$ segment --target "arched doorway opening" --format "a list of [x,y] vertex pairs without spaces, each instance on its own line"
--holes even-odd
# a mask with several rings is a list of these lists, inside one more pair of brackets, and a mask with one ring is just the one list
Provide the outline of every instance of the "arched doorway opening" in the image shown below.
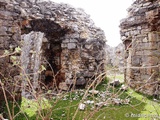
[[[61,45],[64,36],[67,32],[67,29],[63,28],[58,24],[53,21],[45,19],[36,19],[34,20],[25,20],[21,22],[21,28],[22,48],[22,54],[21,61],[25,74],[29,76],[28,77],[30,80],[33,87],[27,83],[25,81],[23,86],[24,86],[26,90],[26,86],[32,89],[36,90],[40,87],[39,82],[41,83],[48,88],[51,87],[51,88],[56,87],[58,88],[59,83],[65,80],[65,73],[60,72],[62,68],[61,59],[61,54],[62,50]],[[41,69],[42,65],[45,69],[45,71],[41,72]]]

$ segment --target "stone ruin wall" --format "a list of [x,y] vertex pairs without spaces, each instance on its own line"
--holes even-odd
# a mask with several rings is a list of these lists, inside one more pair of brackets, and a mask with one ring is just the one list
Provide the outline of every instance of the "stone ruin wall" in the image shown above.
[[160,1],[158,0],[136,0],[128,10],[128,17],[122,20],[120,25],[121,31],[120,29],[121,37],[121,38],[125,46],[126,53],[125,54],[125,80],[129,86],[135,89],[136,90],[149,95],[159,95],[160,93]]
[[123,71],[124,67],[124,50],[125,52],[124,48],[124,44],[122,43],[118,44],[116,47],[112,47],[108,45],[105,46],[106,50],[105,48],[106,52],[106,63],[109,67],[110,66],[117,68],[118,71],[122,73],[124,73],[124,69]]
[[[14,54],[14,58],[21,62],[23,68],[29,74],[41,68],[39,67],[35,67],[35,65],[30,58],[34,57],[34,60],[37,60],[46,67],[48,73],[43,72],[40,76],[43,81],[48,76],[44,76],[51,71],[47,62],[54,68],[56,67],[56,69],[52,70],[61,76],[56,79],[60,82],[64,81],[68,84],[73,84],[76,77],[76,85],[85,85],[90,79],[99,74],[104,72],[104,68],[105,54],[104,48],[106,40],[105,39],[104,33],[101,29],[96,27],[94,23],[86,13],[81,9],[76,9],[66,4],[58,4],[50,1],[20,0],[0,0],[0,56],[4,56],[5,49],[12,53],[16,47],[20,46],[22,49],[22,53]],[[22,69],[16,66],[13,66],[12,61],[11,55],[4,57],[0,57],[0,78],[3,83],[4,78],[9,81],[4,84],[7,90],[11,91],[15,91],[20,95],[22,90],[21,85],[18,87],[14,87],[15,82],[19,81],[23,82],[24,78],[19,74],[22,73],[23,75]],[[38,58],[34,54],[33,50],[42,51],[38,53],[40,57]],[[37,34],[43,36],[38,38],[40,40],[35,43]],[[38,76],[28,76],[32,79]],[[28,54],[27,49],[31,49]],[[5,98],[1,97],[1,101]],[[39,47],[36,47],[41,44],[43,44]],[[0,89],[1,95],[3,94]],[[25,65],[23,66],[23,62]],[[42,41],[41,43],[38,42]],[[15,98],[19,99],[18,97]]]
[[[10,96],[10,92],[13,92],[13,94],[16,90],[16,99],[19,100],[21,99],[21,91],[17,86],[15,89],[14,83],[19,80],[14,80],[14,78],[17,79],[16,76],[19,75],[20,71],[20,70],[18,67],[14,66],[12,66],[13,63],[10,57],[10,56],[4,54],[6,49],[7,50],[12,49],[19,45],[18,43],[20,42],[21,38],[20,29],[18,24],[19,14],[15,12],[14,6],[1,0],[0,3],[0,57],[1,55],[0,60],[0,82],[4,83],[5,88],[6,92],[6,95],[8,99],[13,99],[11,95]],[[0,93],[1,97],[0,98],[0,105],[4,99],[2,88],[2,84],[1,83],[0,89]],[[19,57],[18,53],[16,56]]]

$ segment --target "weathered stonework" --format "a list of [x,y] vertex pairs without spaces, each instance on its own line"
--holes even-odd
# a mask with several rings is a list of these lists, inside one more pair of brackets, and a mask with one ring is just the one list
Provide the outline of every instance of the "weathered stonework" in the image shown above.
[[[24,87],[29,86],[27,82],[23,82],[28,74],[27,78],[31,79],[31,82],[34,86],[34,91],[38,88],[37,84],[39,81],[47,85],[53,81],[53,75],[56,75],[56,85],[58,86],[60,82],[65,82],[69,85],[75,83],[78,85],[85,85],[89,79],[94,78],[98,74],[104,72],[104,67],[105,53],[104,48],[106,40],[105,39],[104,33],[101,29],[96,27],[93,22],[87,14],[81,9],[76,9],[66,4],[58,4],[50,1],[30,0],[0,0],[0,56],[2,56],[5,50],[10,50],[8,51],[13,52],[16,47],[20,46],[22,51],[21,54],[15,54],[14,58],[18,59],[21,63],[22,68],[18,68],[12,65],[11,56],[0,58],[0,79],[9,78],[12,83],[14,79],[21,77],[21,81]],[[46,69],[46,71],[39,74],[38,71],[42,68],[40,67],[41,63]],[[21,72],[24,75],[20,75]],[[10,71],[13,69],[13,72]],[[31,73],[35,73],[34,75]],[[25,96],[25,92],[23,95]],[[34,41],[39,40],[36,42]]]
[[106,64],[109,65],[113,66],[114,67],[118,68],[119,72],[123,73],[124,72],[123,67],[124,69],[124,50],[125,52],[123,43],[120,43],[118,46],[114,47],[112,47],[108,45],[106,45],[106,57],[107,55],[106,60]]
[[136,90],[149,95],[159,95],[160,93],[160,40],[160,4],[159,0],[136,0],[128,10],[128,17],[122,20],[120,25],[121,31],[120,30],[122,40],[125,45],[126,52],[125,55],[125,67],[126,65],[125,74],[125,80],[130,86]]

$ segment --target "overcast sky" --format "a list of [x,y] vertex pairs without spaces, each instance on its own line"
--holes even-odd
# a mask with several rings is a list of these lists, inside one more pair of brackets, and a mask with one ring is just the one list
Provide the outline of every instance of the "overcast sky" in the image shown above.
[[67,3],[77,8],[83,8],[87,14],[91,15],[91,20],[92,18],[96,25],[97,26],[104,30],[106,37],[106,38],[108,42],[106,43],[113,47],[118,45],[121,41],[120,39],[119,28],[119,24],[121,19],[126,17],[127,15],[126,9],[132,4],[133,0],[51,0],[58,3]]

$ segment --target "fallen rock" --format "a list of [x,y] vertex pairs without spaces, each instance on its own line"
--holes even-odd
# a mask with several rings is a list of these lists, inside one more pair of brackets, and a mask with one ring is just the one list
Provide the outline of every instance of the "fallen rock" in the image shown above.
[[104,105],[104,102],[98,102],[100,103],[96,103],[96,106],[100,107]]
[[79,110],[85,110],[86,105],[82,103],[80,103],[79,106]]
[[94,101],[88,100],[83,103],[87,104],[94,104]]
[[122,104],[122,100],[119,98],[113,98],[112,100],[113,104],[118,105]]
[[98,94],[100,92],[96,90],[90,90],[89,93],[96,94]]
[[110,82],[111,87],[112,86],[117,87],[120,85],[120,80],[116,79],[114,81]]

